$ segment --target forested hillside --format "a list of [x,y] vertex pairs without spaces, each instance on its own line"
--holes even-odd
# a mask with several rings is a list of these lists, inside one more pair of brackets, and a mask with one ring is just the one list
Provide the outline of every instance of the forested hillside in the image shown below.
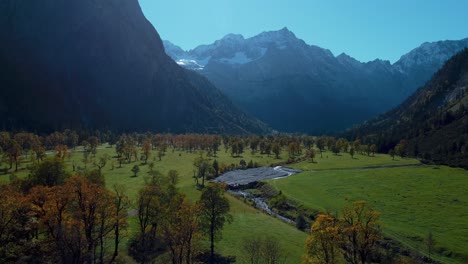
[[354,138],[364,138],[368,141],[375,142],[381,151],[387,151],[395,146],[401,139],[405,139],[408,143],[404,151],[406,155],[418,157],[439,163],[468,168],[468,117],[467,113],[468,99],[468,48],[452,57],[433,77],[425,86],[419,89],[401,105],[393,110],[363,124],[347,131],[346,136]]

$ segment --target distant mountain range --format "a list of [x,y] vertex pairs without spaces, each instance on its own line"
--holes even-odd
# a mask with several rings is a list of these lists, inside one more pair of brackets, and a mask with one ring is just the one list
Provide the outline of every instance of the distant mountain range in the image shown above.
[[375,142],[383,152],[392,148],[402,139],[409,140],[407,155],[414,156],[444,164],[468,168],[468,49],[465,49],[448,60],[445,64],[432,78],[427,84],[419,89],[398,107],[376,118],[366,122],[347,131],[346,136],[353,138],[361,138],[368,142]]
[[144,16],[137,0],[83,0],[77,1],[59,0],[27,1],[5,0],[0,2],[0,123],[3,129],[27,129],[33,131],[48,131],[66,128],[85,129],[110,129],[120,131],[140,131],[151,130],[160,132],[247,133],[262,133],[268,131],[267,127],[257,120],[249,117],[236,107],[204,77],[177,65],[165,54],[162,42],[157,32]]
[[446,60],[468,45],[468,38],[457,41],[443,41],[423,44],[402,57],[394,65],[387,61],[379,60],[363,63],[346,54],[341,54],[335,57],[330,51],[304,42],[284,27],[278,31],[264,32],[254,37],[245,39],[242,35],[230,34],[212,44],[199,46],[192,50],[186,51],[168,41],[163,41],[166,53],[182,66],[200,73],[209,79],[241,108],[280,131],[321,133],[342,130],[386,111],[398,105],[420,86],[424,85]]

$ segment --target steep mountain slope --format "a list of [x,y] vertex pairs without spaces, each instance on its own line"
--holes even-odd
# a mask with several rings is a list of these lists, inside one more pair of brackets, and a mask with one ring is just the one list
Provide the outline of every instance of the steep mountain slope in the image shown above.
[[94,0],[68,1],[63,0],[25,1],[5,0],[0,2],[0,115],[4,128],[18,128],[36,130],[48,130],[68,127],[105,128],[119,130],[148,130],[178,132],[219,132],[232,133],[265,132],[266,126],[259,121],[249,118],[220,93],[206,78],[180,67],[165,54],[162,42],[157,32],[145,18],[137,0]]
[[420,157],[440,163],[456,166],[462,166],[468,169],[468,48],[452,57],[432,78],[427,84],[419,89],[397,108],[363,124],[347,131],[347,136],[351,138],[363,138],[366,142],[376,142],[382,151],[386,151],[394,146],[401,139],[407,139],[409,143],[407,150],[408,155]]
[[447,60],[468,46],[468,38],[456,41],[450,40],[424,43],[401,57],[393,66],[395,68],[404,74],[406,85],[415,89],[420,87],[426,83],[431,78],[434,73],[442,67]]
[[251,38],[245,39],[240,35],[230,34],[210,45],[202,45],[188,52],[165,40],[166,52],[181,66],[200,72],[207,77],[236,103],[248,112],[277,129],[292,132],[300,131],[318,133],[341,130],[375,116],[396,106],[406,98],[417,88],[425,83],[435,71],[441,67],[445,60],[468,45],[468,40],[425,44],[411,52],[393,65],[386,61],[378,60],[362,63],[343,53],[336,57],[329,51],[316,46],[310,45],[299,39],[286,27],[278,31],[264,32]]

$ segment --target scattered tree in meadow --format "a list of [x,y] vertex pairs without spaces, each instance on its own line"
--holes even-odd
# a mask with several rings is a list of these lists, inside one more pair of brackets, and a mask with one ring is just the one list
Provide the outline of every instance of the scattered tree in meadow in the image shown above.
[[357,140],[353,141],[352,145],[355,151],[357,152],[361,152],[361,141],[359,139],[355,139]]
[[65,138],[66,145],[71,148],[74,149],[75,149],[78,144],[79,140],[79,136],[75,131],[69,130],[65,130],[63,134],[64,134]]
[[327,137],[325,138],[326,140],[326,145],[328,150],[332,150],[333,147],[336,146],[336,142],[335,138],[331,137]]
[[312,163],[314,162],[314,157],[315,159],[316,154],[315,150],[311,148],[312,149],[307,150],[306,155],[306,157],[308,160],[309,158]]
[[18,171],[18,166],[20,162],[22,153],[22,150],[19,144],[14,140],[10,140],[12,139],[8,140],[7,145],[6,154],[8,158],[10,166],[10,170],[11,168],[12,170],[13,164],[15,164],[15,171]]
[[261,243],[262,243],[261,239],[257,236],[250,236],[252,237],[245,238],[242,243],[242,248],[244,257],[247,259],[248,263],[253,264],[260,264],[262,260],[262,254],[261,250],[262,246]]
[[178,171],[174,170],[170,170],[168,173],[168,177],[171,184],[175,186],[179,181],[179,175]]
[[367,154],[367,156],[370,156],[370,152],[371,153],[369,145],[361,145],[360,150],[361,148],[362,154]]
[[349,143],[346,139],[342,138],[339,138],[336,142],[337,147],[339,147],[343,152],[347,152],[348,151]]
[[331,147],[332,152],[336,155],[338,155],[340,152],[341,148],[339,144],[338,145],[338,141],[336,144]]
[[369,148],[370,152],[372,152],[372,155],[375,156],[376,151],[377,153],[377,148],[376,144],[372,144]]
[[408,141],[406,140],[402,140],[396,145],[395,150],[395,154],[403,158],[404,157],[406,157],[408,149]]
[[27,158],[29,152],[35,144],[38,144],[38,140],[37,136],[31,133],[25,133],[21,132],[23,133],[18,133],[14,135],[13,139],[19,144],[22,150],[26,157]]
[[201,187],[204,187],[205,185],[205,180],[212,168],[211,164],[210,164],[209,160],[203,157],[203,153],[200,153],[199,157],[195,158],[193,165],[194,165],[196,172],[196,176],[197,184],[198,186],[198,179],[202,178],[202,182]]
[[65,139],[65,137],[63,133],[56,131],[49,135],[45,138],[45,144],[44,144],[48,149],[52,149],[56,146],[58,145],[62,145],[66,144]]
[[212,165],[216,178],[219,174],[219,165],[217,160],[216,159],[213,161],[213,165]]
[[288,153],[291,158],[300,154],[301,153],[301,149],[299,143],[294,141],[294,142],[289,143],[288,148],[287,146],[288,152]]
[[34,153],[36,157],[35,156],[35,161],[37,161],[38,162],[43,160],[46,156],[45,150],[41,143],[40,142],[37,144],[33,145],[32,150]]
[[191,263],[200,250],[200,242],[201,238],[199,221],[200,209],[199,204],[191,204],[182,194],[179,197],[175,196],[169,204],[167,213],[162,222],[162,237],[169,250],[170,257],[173,264]]
[[374,210],[370,205],[363,201],[355,201],[351,206],[346,206],[343,210],[343,215],[340,219],[341,225],[341,231],[343,238],[342,248],[345,249],[343,255],[346,261],[353,264],[364,264],[368,262],[370,256],[375,250],[377,241],[382,238],[382,234],[380,226],[380,213]]
[[209,235],[210,243],[210,263],[214,264],[214,255],[215,241],[221,238],[221,231],[226,223],[230,223],[232,221],[232,217],[229,213],[230,209],[229,201],[224,196],[224,190],[222,186],[218,184],[209,184],[203,191],[201,195],[200,199],[198,203],[200,207],[201,212],[200,221],[201,227],[205,234]]
[[320,152],[321,158],[323,158],[323,154],[322,154],[326,144],[326,139],[323,137],[321,137],[317,139],[317,148],[318,148]]
[[265,262],[263,263],[275,263],[282,264],[286,263],[286,254],[281,247],[280,242],[276,239],[271,237],[267,237],[263,242],[262,249],[262,256]]
[[133,166],[131,171],[134,173],[134,177],[137,177],[137,175],[140,170],[139,166],[137,165],[135,165]]
[[250,141],[250,147],[252,155],[255,155],[257,151],[257,149],[260,143],[260,140],[259,139],[255,137],[255,138]]
[[252,237],[245,238],[242,243],[243,247],[242,246],[243,255],[250,264],[262,264],[264,263],[281,264],[286,262],[286,253],[280,244],[278,240],[273,237],[268,236],[266,237],[250,236]]
[[305,136],[303,139],[303,143],[306,148],[306,149],[310,150],[313,146],[315,142],[314,138],[310,136]]
[[96,184],[102,187],[105,187],[105,178],[103,173],[98,169],[95,169],[91,170],[86,170],[81,173],[81,175],[89,181],[94,184]]
[[394,160],[395,154],[395,150],[394,149],[390,149],[389,151],[389,155],[393,158],[391,159]]
[[[113,259],[112,255],[105,253],[110,243],[114,242],[116,228],[123,229],[126,225],[125,214],[118,214],[116,207],[116,197],[110,192],[78,176],[73,176],[66,181],[64,185],[51,187],[39,186],[33,188],[28,197],[33,206],[30,214],[38,221],[38,226],[45,235],[38,241],[44,245],[40,247],[41,254],[50,258],[48,262],[74,263],[93,263],[98,262],[103,263]],[[113,246],[118,248],[118,244]]]
[[165,195],[163,191],[163,187],[155,182],[152,182],[145,185],[139,192],[136,201],[138,223],[139,231],[137,236],[130,242],[129,249],[129,254],[140,262],[149,262],[161,251],[163,251],[157,237],[157,232],[162,218],[163,206],[162,200]]
[[150,158],[151,154],[151,142],[149,140],[145,140],[147,141],[144,141],[142,147],[143,157],[145,164],[147,164],[147,160]]
[[[268,157],[270,157],[272,150],[272,145],[274,144],[270,143],[266,143],[264,147],[264,150],[263,152],[265,155],[266,153]],[[279,159],[279,155],[281,150],[279,146],[279,144],[277,149],[276,147],[276,150],[278,154],[277,158],[278,157]]]
[[89,146],[89,150],[93,156],[95,156],[97,152],[97,147],[99,146],[100,142],[99,138],[95,136],[92,136],[88,138]]
[[241,139],[236,139],[230,144],[231,146],[231,156],[235,157],[239,157],[244,151],[244,145]]
[[186,199],[184,194],[179,193],[175,187],[170,175],[177,175],[176,171],[171,171],[167,177],[161,175],[151,178],[139,192],[136,203],[139,228],[139,233],[131,241],[129,247],[129,254],[140,262],[152,262],[157,256],[167,252],[171,262],[176,264],[189,263],[194,263],[194,259],[201,250],[201,243],[202,235],[200,229],[200,208],[199,204],[192,204]]
[[63,160],[55,157],[51,157],[46,159],[43,161],[35,165],[31,168],[31,172],[28,178],[32,186],[40,185],[45,186],[49,186],[49,187],[57,185],[62,185],[65,181],[70,175],[66,170]]
[[102,171],[102,168],[104,168],[109,160],[111,159],[109,155],[107,153],[103,154],[103,155],[99,157],[98,162],[97,162],[94,164],[98,167],[99,171]]
[[245,160],[243,159],[241,159],[239,163],[239,165],[240,165],[242,169],[246,168],[247,164]]
[[308,264],[322,263],[327,264],[334,264],[339,263],[339,257],[341,253],[340,248],[341,239],[340,230],[340,225],[339,220],[331,216],[320,214],[317,217],[313,225],[311,226],[310,235],[307,239],[306,244],[306,253],[303,258],[303,263]]
[[354,156],[355,152],[354,147],[351,147],[349,151],[350,156],[351,154],[352,159],[354,159]]
[[155,163],[153,162],[149,162],[148,164],[149,170],[150,168],[150,173],[152,173],[154,169]]
[[372,207],[363,201],[357,201],[345,207],[340,218],[336,218],[329,215],[319,215],[312,226],[310,235],[306,242],[306,253],[303,257],[303,263],[309,264],[316,263],[342,263],[343,258],[347,263],[358,264],[369,263],[371,255],[376,252],[377,242],[382,238],[382,234],[380,226],[380,213],[376,212]]
[[281,149],[280,145],[276,142],[272,144],[271,147],[272,152],[275,154],[275,158],[278,159],[279,159],[279,154],[280,156]]
[[158,152],[158,158],[160,162],[161,160],[164,155],[164,151],[160,150]]
[[126,219],[128,214],[127,211],[130,205],[130,201],[126,193],[126,189],[124,185],[119,184],[115,184],[113,187],[114,200],[115,208],[115,213],[114,222],[115,220],[114,229],[114,249],[112,257],[109,263],[114,263],[115,260],[119,253],[119,246],[122,239],[122,232],[126,230],[128,226]]
[[57,145],[55,148],[55,150],[56,154],[55,154],[57,158],[64,160],[69,154],[68,146],[66,145]]

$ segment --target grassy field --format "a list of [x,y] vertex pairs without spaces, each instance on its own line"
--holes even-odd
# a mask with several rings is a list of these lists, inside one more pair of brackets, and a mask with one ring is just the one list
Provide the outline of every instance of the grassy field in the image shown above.
[[[357,154],[353,160],[349,154],[336,155],[324,151],[322,159],[318,153],[314,163],[306,161],[290,165],[305,172],[283,179],[269,181],[286,195],[310,208],[334,212],[339,211],[346,203],[356,200],[365,200],[372,204],[381,212],[384,232],[388,236],[417,251],[425,252],[423,240],[430,230],[433,233],[440,253],[435,258],[444,263],[464,263],[455,257],[468,256],[468,174],[466,170],[443,167],[426,166],[410,167],[392,167],[421,164],[417,160],[411,159],[392,158],[388,155],[377,154],[374,158]],[[220,252],[225,255],[236,255],[239,263],[246,262],[242,257],[242,240],[250,236],[261,237],[270,236],[279,241],[288,253],[288,263],[299,263],[304,250],[304,242],[307,235],[294,227],[269,216],[228,195],[231,205],[231,212],[234,218],[233,223],[225,227],[222,240],[217,245]],[[150,160],[155,162],[155,169],[165,174],[173,168],[180,173],[179,189],[193,201],[198,199],[200,192],[195,187],[192,162],[200,154],[196,152],[191,153],[169,150],[160,162],[154,155]],[[106,179],[106,185],[109,189],[116,183],[125,184],[129,196],[134,200],[138,191],[144,184],[149,167],[139,162],[124,164],[119,169],[117,160],[113,159],[103,169]],[[286,160],[287,154],[282,152],[282,159],[253,154],[246,152],[243,157],[233,158],[223,150],[218,153],[218,163],[238,164],[241,159],[266,165]],[[73,160],[77,166],[83,167],[83,154],[78,150],[65,160],[71,172]],[[96,157],[106,154],[114,157],[115,149],[104,145],[99,148]],[[28,173],[26,167],[31,165],[23,161],[17,176],[26,177]],[[136,230],[136,218],[129,218],[131,228],[127,238]],[[131,168],[135,165],[140,165],[140,172],[137,177],[132,177]],[[0,175],[0,182],[9,182],[10,174]],[[88,168],[94,167],[88,163]]]
[[[236,255],[239,264],[247,262],[242,258],[242,240],[248,237],[262,237],[269,236],[279,241],[288,255],[287,263],[299,263],[304,250],[304,245],[307,235],[299,231],[295,227],[263,213],[255,209],[239,200],[228,195],[234,221],[223,229],[223,238],[217,245],[217,250],[225,255]],[[179,189],[186,194],[191,201],[197,201],[201,192],[196,189],[193,174],[193,160],[199,155],[198,151],[191,153],[169,149],[160,162],[154,154],[148,162],[154,161],[155,165],[154,169],[166,174],[170,170],[177,170],[180,175]],[[103,169],[106,181],[106,187],[110,188],[117,183],[125,185],[130,198],[134,200],[139,190],[144,184],[149,167],[141,162],[133,162],[129,164],[122,164],[122,168],[118,168],[119,164],[114,157]],[[239,164],[239,160],[253,161],[265,166],[285,160],[259,155],[253,155],[249,152],[244,153],[242,157],[233,158],[222,149],[216,158],[219,163],[232,164]],[[83,153],[79,152],[80,148],[76,152],[72,152],[66,163],[71,172],[73,160],[77,166],[84,167],[83,161]],[[106,154],[116,156],[115,149],[104,145],[99,147],[96,158]],[[136,217],[129,217],[130,229],[126,239],[136,232],[137,222]],[[29,173],[26,167],[31,164],[23,162],[17,175],[19,177],[26,177]],[[137,177],[133,177],[131,170],[134,165],[140,165],[140,172]],[[10,174],[0,175],[0,182],[9,182]],[[87,164],[88,168],[93,168],[92,164]],[[126,254],[124,248],[121,253]],[[132,261],[129,257],[125,261]],[[4,163],[3,168],[8,166]],[[114,162],[114,169],[111,168]],[[282,155],[286,158],[286,154]]]
[[302,170],[317,170],[340,169],[360,168],[367,167],[394,166],[420,164],[420,162],[415,159],[395,157],[393,160],[391,156],[383,154],[377,154],[374,156],[370,156],[355,154],[353,159],[348,153],[341,153],[337,155],[327,151],[323,152],[321,158],[320,152],[316,149],[317,155],[313,162],[305,161],[291,165],[290,167]]
[[[374,158],[358,155],[358,160],[339,162],[344,157],[328,155],[329,158],[318,159],[318,163],[314,164],[306,162],[294,165],[295,168],[318,170],[304,172],[289,178],[268,181],[287,196],[302,203],[310,208],[334,212],[339,211],[343,206],[351,201],[364,200],[374,205],[376,209],[382,213],[383,230],[386,235],[415,250],[425,253],[424,239],[431,230],[436,240],[436,246],[439,253],[435,258],[444,263],[466,263],[468,254],[468,171],[461,169],[430,166],[391,168],[363,169],[351,169],[370,166],[385,166],[389,164],[410,164],[417,161],[408,159],[392,161],[387,155],[378,155]],[[345,168],[350,169],[334,170],[333,168]],[[328,160],[334,160],[335,166]]]

